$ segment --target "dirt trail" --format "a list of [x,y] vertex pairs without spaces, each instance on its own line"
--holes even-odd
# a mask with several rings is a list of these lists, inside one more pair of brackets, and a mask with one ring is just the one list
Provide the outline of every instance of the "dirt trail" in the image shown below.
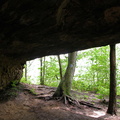
[[[116,116],[105,115],[105,112],[107,108],[105,105],[101,104],[95,104],[98,106],[104,108],[101,110],[99,110],[82,105],[81,104],[81,108],[75,107],[77,106],[68,105],[64,105],[61,101],[51,100],[48,101],[43,99],[38,99],[39,97],[46,96],[51,96],[54,92],[56,88],[44,86],[37,85],[33,85],[23,84],[23,83],[11,89],[8,89],[7,92],[1,92],[0,101],[0,120],[120,120],[120,117]],[[80,97],[85,95],[85,93],[72,92],[73,96],[76,97]],[[90,97],[95,97],[92,95],[90,95]]]

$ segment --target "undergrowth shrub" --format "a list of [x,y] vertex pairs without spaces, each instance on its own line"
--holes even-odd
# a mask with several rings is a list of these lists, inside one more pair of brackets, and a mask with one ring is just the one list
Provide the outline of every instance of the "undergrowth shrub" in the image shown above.
[[23,76],[22,79],[19,81],[22,83],[32,84],[31,80],[29,79],[28,78],[27,82]]

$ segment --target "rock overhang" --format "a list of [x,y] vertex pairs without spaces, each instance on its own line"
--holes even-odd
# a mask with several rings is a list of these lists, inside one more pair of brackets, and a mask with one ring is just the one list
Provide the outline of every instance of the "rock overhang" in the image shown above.
[[98,47],[111,44],[119,43],[120,41],[120,0],[83,0],[85,1],[79,0],[44,0],[40,1],[36,0],[20,0],[22,1],[16,0],[2,0],[0,4],[0,44],[0,49],[1,57],[5,57],[9,59],[20,61],[24,61],[48,55],[54,55],[58,54],[71,52],[73,51],[86,49],[94,47]]

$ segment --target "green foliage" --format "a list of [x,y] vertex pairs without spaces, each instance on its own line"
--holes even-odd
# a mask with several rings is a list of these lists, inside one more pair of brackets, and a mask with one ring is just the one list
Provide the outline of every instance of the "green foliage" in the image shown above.
[[120,97],[120,86],[117,86],[117,95],[119,95]]
[[[110,72],[109,67],[109,46],[104,46],[106,47],[96,48],[95,48],[81,52],[78,55],[79,61],[83,62],[84,60],[84,66],[81,64],[79,64],[79,68],[81,68],[76,76],[77,78],[77,80],[73,81],[72,88],[72,89],[84,91],[90,91],[99,94],[97,97],[100,99],[104,99],[105,97],[109,95],[109,76]],[[118,60],[120,60],[119,56],[117,59],[117,79],[120,80],[120,71],[118,65]],[[120,95],[120,86],[117,87],[117,94]],[[120,83],[119,80],[117,83],[118,86]],[[120,50],[116,49],[119,51],[120,51]]]
[[30,93],[32,93],[34,95],[38,94],[36,93],[34,88],[32,88],[31,90],[30,88]]
[[46,84],[45,85],[53,87],[57,87],[59,85],[59,81],[50,81],[52,82],[46,81]]
[[6,93],[7,96],[12,97],[16,97],[18,95],[18,91],[19,89],[16,85],[16,81],[13,81],[11,85],[11,87]]
[[11,84],[12,87],[16,87],[17,83],[18,85],[18,80],[14,80],[16,81],[12,81]]
[[12,87],[16,87],[16,82],[14,80],[11,84]]
[[26,82],[26,79],[23,77],[22,76],[21,82],[23,83],[32,84],[31,80],[29,78]]
[[8,95],[14,97],[12,96],[16,97],[18,94],[19,93],[12,91],[14,92],[9,92]]
[[[57,87],[58,83],[59,83],[60,79],[59,67],[58,60],[57,56],[50,56],[48,60],[46,56],[45,66],[46,65],[45,69],[46,67],[45,72],[45,82],[44,80],[45,84],[46,85],[56,87]],[[67,55],[64,55],[61,60],[63,70],[62,68],[63,71],[61,72],[64,74],[66,69],[67,63]],[[38,76],[38,81],[37,79],[38,83],[40,80],[40,76]],[[38,69],[40,69],[39,67]]]
[[120,102],[120,99],[117,99],[117,102]]
[[84,95],[84,99],[88,99],[90,97],[88,95]]
[[105,99],[105,97],[108,97],[109,93],[109,89],[107,89],[101,86],[99,86],[97,93],[99,94],[98,98],[101,99]]
[[88,91],[89,86],[88,82],[82,81],[83,80],[74,81],[73,79],[72,85],[72,89],[82,91]]

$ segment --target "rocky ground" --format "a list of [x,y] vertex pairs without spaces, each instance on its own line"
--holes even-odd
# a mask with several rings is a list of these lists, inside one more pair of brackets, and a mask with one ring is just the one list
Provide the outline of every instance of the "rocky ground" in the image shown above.
[[48,96],[52,96],[52,95],[56,89],[57,88],[52,87],[37,85],[30,85],[21,83],[21,84],[17,86],[13,86],[13,88],[6,91],[0,92],[1,96],[0,97],[0,120],[120,120],[120,108],[118,108],[118,116],[111,116],[107,114],[106,115],[107,106],[107,102],[100,101],[100,100],[95,97],[95,94],[91,93],[82,93],[74,91],[71,92],[73,97],[78,100],[93,104],[94,107],[103,108],[101,109],[93,108],[93,107],[89,107],[85,105],[80,105],[79,107],[74,105],[68,105],[70,104],[65,105],[62,101],[54,100],[47,100]]

